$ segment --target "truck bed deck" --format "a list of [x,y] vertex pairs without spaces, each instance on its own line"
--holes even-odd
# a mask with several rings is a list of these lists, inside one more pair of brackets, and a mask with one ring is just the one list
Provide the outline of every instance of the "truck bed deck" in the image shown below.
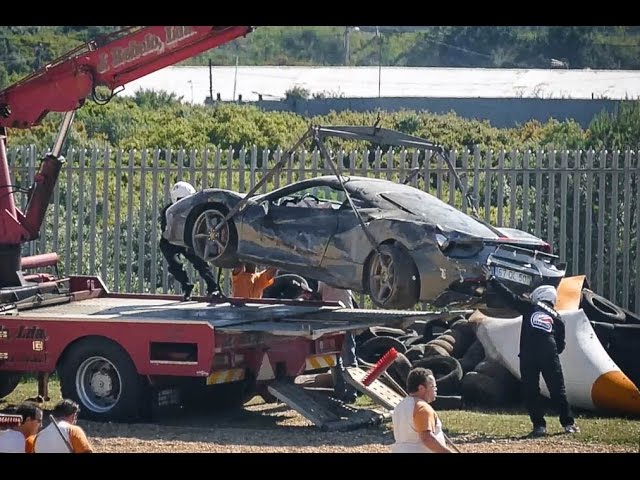
[[174,298],[168,299],[150,295],[141,294],[134,297],[130,295],[109,294],[108,296],[78,300],[56,305],[47,306],[21,311],[18,315],[37,320],[62,320],[142,322],[207,322],[218,330],[233,333],[252,331],[260,331],[285,335],[307,335],[316,336],[328,331],[362,329],[376,324],[442,317],[441,313],[416,311],[349,309],[334,305],[282,303],[261,303],[248,301],[238,304],[236,298],[233,302],[225,301],[196,301],[184,302]]

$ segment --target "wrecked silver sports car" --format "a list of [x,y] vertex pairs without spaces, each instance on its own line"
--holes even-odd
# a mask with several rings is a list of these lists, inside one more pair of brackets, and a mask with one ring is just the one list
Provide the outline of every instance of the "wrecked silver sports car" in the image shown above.
[[[549,254],[549,245],[538,238],[518,230],[493,227],[456,209],[435,197],[414,187],[389,181],[355,176],[339,177],[331,175],[297,182],[271,192],[244,199],[246,203],[234,217],[225,222],[227,215],[244,198],[244,194],[221,189],[207,189],[181,200],[168,209],[165,236],[171,242],[191,248],[200,256],[220,267],[231,267],[242,261],[268,265],[320,280],[335,286],[369,294],[376,305],[387,308],[411,308],[418,300],[441,306],[453,304],[491,306],[492,294],[486,291],[479,266],[488,263],[493,266],[495,274],[516,290],[526,293],[542,283],[557,284],[565,273],[554,265],[556,257]],[[349,194],[355,213],[344,191]]]

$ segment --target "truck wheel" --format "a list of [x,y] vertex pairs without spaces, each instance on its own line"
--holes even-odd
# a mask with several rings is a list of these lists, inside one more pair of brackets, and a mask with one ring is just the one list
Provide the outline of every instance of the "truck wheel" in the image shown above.
[[137,419],[142,412],[140,400],[147,397],[144,393],[144,383],[127,353],[118,345],[107,339],[84,339],[72,347],[65,357],[60,369],[61,392],[63,397],[72,399],[81,405],[80,415],[84,418],[102,421],[120,420],[125,421]]
[[23,375],[17,373],[9,372],[0,372],[0,398],[4,398],[12,393],[20,382]]

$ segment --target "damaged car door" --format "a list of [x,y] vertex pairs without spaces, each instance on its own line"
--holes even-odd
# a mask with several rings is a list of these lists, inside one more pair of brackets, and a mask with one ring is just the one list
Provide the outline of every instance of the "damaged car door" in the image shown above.
[[307,188],[303,190],[290,192],[278,197],[266,198],[260,203],[264,213],[257,224],[258,234],[262,251],[266,252],[271,262],[284,266],[302,266],[315,267],[319,266],[323,257],[329,240],[336,231],[338,219],[338,212],[322,196],[318,197],[314,194],[316,189]]

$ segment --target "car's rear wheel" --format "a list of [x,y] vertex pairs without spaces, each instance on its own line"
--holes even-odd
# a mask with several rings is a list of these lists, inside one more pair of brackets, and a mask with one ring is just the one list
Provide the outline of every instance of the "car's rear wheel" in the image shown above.
[[219,267],[227,267],[234,266],[235,262],[235,252],[237,244],[237,231],[233,220],[225,221],[225,218],[228,213],[224,207],[218,206],[207,206],[207,207],[195,213],[188,223],[187,228],[191,233],[190,242],[190,246],[195,253],[206,261],[210,262]]
[[417,269],[411,257],[399,246],[395,244],[384,244],[379,246],[379,250],[373,253],[368,263],[367,290],[374,304],[379,307],[401,309],[414,307],[419,298],[419,282]]

